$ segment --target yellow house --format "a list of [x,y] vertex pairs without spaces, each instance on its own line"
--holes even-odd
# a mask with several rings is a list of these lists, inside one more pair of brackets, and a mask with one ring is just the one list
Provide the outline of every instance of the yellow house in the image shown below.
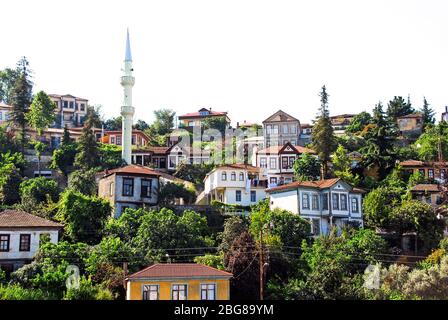
[[131,275],[126,278],[126,300],[230,300],[230,285],[229,281],[233,274],[207,266],[193,263],[175,263],[171,264],[155,264]]

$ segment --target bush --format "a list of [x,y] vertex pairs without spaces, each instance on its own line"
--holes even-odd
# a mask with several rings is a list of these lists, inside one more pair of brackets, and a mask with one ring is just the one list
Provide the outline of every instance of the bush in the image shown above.
[[25,211],[30,212],[34,212],[36,208],[40,205],[45,202],[57,202],[59,197],[59,191],[58,186],[56,181],[41,177],[25,180],[20,184],[20,192],[22,208]]
[[68,289],[64,295],[63,300],[112,300],[113,298],[112,294],[108,290],[96,285],[92,284],[91,280],[81,276],[80,281],[80,285],[78,289],[72,288]]
[[25,289],[20,286],[15,284],[16,285],[3,286],[5,285],[0,285],[0,300],[45,300],[49,299],[45,292],[39,289]]

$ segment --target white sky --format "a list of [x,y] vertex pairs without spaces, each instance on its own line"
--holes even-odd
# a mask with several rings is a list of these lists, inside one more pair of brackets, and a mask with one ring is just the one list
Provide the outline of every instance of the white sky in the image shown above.
[[119,81],[125,50],[126,27],[130,28],[136,83],[133,90],[136,119],[153,120],[153,109],[172,108],[179,114],[196,111],[203,106],[219,111],[228,111],[233,123],[244,120],[260,122],[280,108],[306,123],[315,117],[319,103],[318,94],[322,85],[326,84],[330,97],[330,114],[353,113],[371,109],[381,99],[385,105],[394,95],[411,96],[414,107],[420,107],[425,96],[439,114],[448,103],[447,81],[448,77],[448,2],[444,0],[363,0],[316,0],[310,1],[288,0],[161,0],[157,1],[125,0],[120,1],[0,0],[0,69],[14,65],[20,56],[27,55],[34,73],[35,91],[42,89],[48,93],[71,94],[89,99],[92,104],[102,104],[106,118],[118,116],[122,99],[122,91]]

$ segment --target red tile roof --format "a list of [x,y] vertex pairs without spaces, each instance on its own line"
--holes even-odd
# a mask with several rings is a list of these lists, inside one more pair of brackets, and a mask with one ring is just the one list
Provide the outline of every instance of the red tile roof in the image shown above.
[[230,273],[220,270],[216,269],[212,267],[200,264],[190,263],[174,263],[170,264],[155,264],[148,267],[140,271],[128,276],[128,279],[135,279],[158,278],[191,278],[189,277],[197,278],[220,277],[231,278],[233,275]]
[[422,191],[427,192],[425,191],[432,192],[440,192],[439,186],[436,184],[418,184],[411,188],[411,191]]
[[423,114],[419,113],[415,113],[411,114],[403,116],[397,117],[397,119],[410,118],[422,118],[423,116]]
[[127,166],[111,170],[107,170],[103,171],[104,177],[114,174],[126,174],[139,175],[143,175],[160,176],[160,173],[155,170],[151,169],[151,168],[139,165],[129,165]]
[[11,108],[13,107],[2,102],[0,102],[0,107],[5,108]]
[[0,228],[4,229],[5,228],[53,228],[58,229],[63,228],[63,225],[25,212],[17,210],[6,210],[0,213]]
[[[210,109],[203,108],[197,112],[189,113],[182,115],[179,116],[179,119],[190,118],[200,118],[214,116],[227,116],[227,112],[218,111],[214,111]],[[200,112],[202,111],[206,111],[209,113],[205,115],[201,115]]]
[[245,164],[227,164],[219,166],[215,169],[238,169],[247,170],[250,172],[257,172],[257,174],[260,170],[260,168],[251,165]]
[[266,190],[266,192],[271,192],[280,191],[284,190],[295,189],[299,187],[308,187],[322,189],[328,188],[340,181],[340,178],[335,178],[333,179],[327,179],[316,181],[298,181],[287,184],[280,186],[271,188]]
[[426,164],[422,161],[414,160],[405,160],[407,161],[403,161],[398,164],[401,166],[422,166]]

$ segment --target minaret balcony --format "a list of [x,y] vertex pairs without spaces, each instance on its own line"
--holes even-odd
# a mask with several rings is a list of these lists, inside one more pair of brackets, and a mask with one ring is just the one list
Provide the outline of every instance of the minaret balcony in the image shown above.
[[121,109],[121,113],[123,116],[128,115],[133,116],[135,111],[135,108],[131,106],[122,106]]
[[133,86],[135,83],[135,78],[132,76],[122,76],[121,79],[121,85],[124,86],[129,85]]

